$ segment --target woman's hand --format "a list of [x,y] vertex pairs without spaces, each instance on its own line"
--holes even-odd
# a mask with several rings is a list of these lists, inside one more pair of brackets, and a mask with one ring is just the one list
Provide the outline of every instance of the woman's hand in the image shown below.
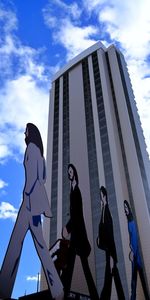
[[70,237],[70,235],[67,230],[66,225],[62,230],[62,238],[67,239],[71,238]]

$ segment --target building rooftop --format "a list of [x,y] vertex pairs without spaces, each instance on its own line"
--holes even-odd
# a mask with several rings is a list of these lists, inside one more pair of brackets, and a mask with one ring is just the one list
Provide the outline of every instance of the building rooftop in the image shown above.
[[79,62],[87,56],[94,52],[95,51],[101,48],[101,50],[102,48],[105,52],[106,48],[99,40],[98,42],[91,46],[87,49],[83,51],[83,52],[79,54],[71,60],[55,74],[52,78],[52,82],[56,80],[58,78],[69,69],[73,66]]

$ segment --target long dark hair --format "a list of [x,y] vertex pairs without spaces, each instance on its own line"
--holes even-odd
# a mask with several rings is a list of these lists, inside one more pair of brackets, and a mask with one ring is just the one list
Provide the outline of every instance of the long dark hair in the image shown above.
[[40,150],[42,158],[43,156],[43,152],[44,152],[43,148],[43,144],[40,132],[36,125],[35,125],[32,123],[27,123],[26,128],[27,126],[28,132],[28,137],[27,135],[26,140],[28,145],[30,142],[34,143]]
[[74,165],[70,163],[69,165],[68,163],[68,171],[70,167],[71,168],[72,168],[74,173],[75,179],[78,186],[79,183],[77,171]]
[[124,200],[124,205],[126,205],[128,209],[129,213],[127,215],[125,211],[125,213],[127,217],[128,221],[132,221],[133,219],[133,215],[129,204],[127,200]]
[[108,205],[107,191],[105,187],[103,186],[100,187],[100,192],[102,192],[105,197],[106,195],[106,201]]

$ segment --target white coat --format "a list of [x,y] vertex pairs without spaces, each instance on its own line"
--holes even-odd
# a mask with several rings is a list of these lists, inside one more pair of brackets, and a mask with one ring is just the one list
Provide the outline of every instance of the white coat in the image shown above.
[[40,152],[39,148],[33,143],[29,143],[26,150],[25,155],[24,161],[25,171],[25,184],[23,194],[23,201],[18,214],[17,218],[10,240],[6,253],[2,266],[0,274],[0,298],[10,298],[12,293],[18,269],[22,248],[24,239],[28,230],[30,230],[38,255],[41,261],[48,285],[52,295],[56,299],[63,299],[63,286],[61,282],[60,278],[56,270],[43,236],[41,221],[41,213],[48,217],[51,217],[51,211],[50,206],[44,184],[46,179],[45,168],[45,161]]
[[25,179],[26,177],[23,196],[26,203],[26,207],[32,212],[32,215],[38,215],[43,214],[48,217],[52,217],[52,215],[48,198],[44,184],[45,184],[46,178],[46,174],[45,161],[44,157],[41,156],[40,150],[35,144],[31,143],[29,143],[28,147],[27,147],[24,160],[25,174]]

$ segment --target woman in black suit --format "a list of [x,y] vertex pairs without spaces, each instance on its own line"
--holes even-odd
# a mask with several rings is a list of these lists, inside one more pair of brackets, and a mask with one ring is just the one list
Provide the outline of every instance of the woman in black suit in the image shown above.
[[99,248],[105,251],[106,257],[105,277],[104,281],[104,285],[100,296],[100,300],[110,300],[111,296],[112,281],[112,277],[114,277],[114,280],[118,297],[119,300],[123,300],[125,299],[123,290],[117,266],[117,256],[113,230],[113,224],[111,215],[108,204],[107,196],[107,192],[104,186],[101,186],[100,190],[101,198],[100,196],[101,202],[101,217],[99,227],[99,233],[97,241],[97,244]]
[[62,281],[64,286],[65,294],[66,295],[69,293],[70,289],[73,271],[75,260],[76,254],[80,257],[84,273],[87,283],[91,299],[94,300],[99,300],[97,292],[88,263],[88,257],[90,253],[91,249],[87,236],[84,219],[83,215],[82,198],[80,190],[78,184],[78,175],[76,169],[73,164],[68,164],[68,177],[71,183],[70,200],[70,218],[63,231],[64,236],[70,233],[70,246],[69,250],[67,263],[67,267],[62,276]]

